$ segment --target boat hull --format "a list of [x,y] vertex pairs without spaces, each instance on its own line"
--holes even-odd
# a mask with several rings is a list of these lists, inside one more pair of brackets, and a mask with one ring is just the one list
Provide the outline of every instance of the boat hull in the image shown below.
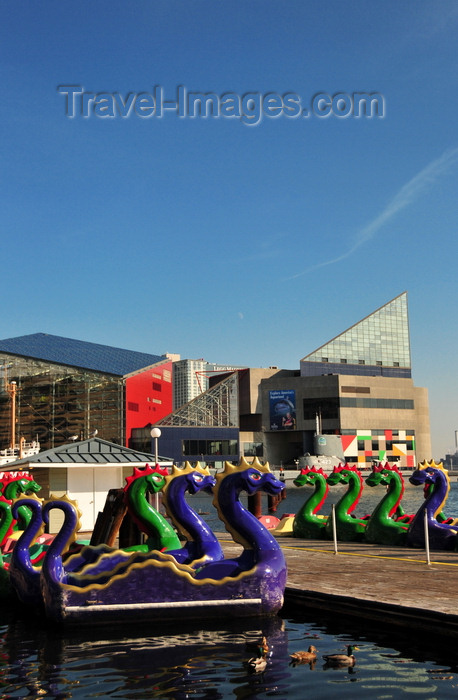
[[57,580],[52,572],[42,571],[42,593],[47,618],[57,623],[91,624],[124,620],[159,621],[169,621],[187,619],[207,619],[258,616],[276,614],[282,606],[284,589],[286,584],[286,566],[279,561],[279,568],[256,565],[248,570],[239,570],[220,579],[196,578],[196,572],[189,567],[167,560],[163,561],[145,557],[144,561],[135,563],[127,567],[122,563],[113,571],[106,574],[102,582],[81,578],[75,586]]

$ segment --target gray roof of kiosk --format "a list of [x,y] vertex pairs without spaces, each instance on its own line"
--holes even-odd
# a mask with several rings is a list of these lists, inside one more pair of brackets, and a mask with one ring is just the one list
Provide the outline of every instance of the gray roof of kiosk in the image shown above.
[[[154,465],[155,461],[154,455],[137,451],[126,447],[97,438],[93,438],[79,442],[70,443],[9,463],[4,467],[4,471],[9,471],[30,464],[40,466],[83,465],[92,466],[96,464],[107,465],[132,463],[136,465],[148,463]],[[159,457],[159,461],[168,461],[163,457]]]

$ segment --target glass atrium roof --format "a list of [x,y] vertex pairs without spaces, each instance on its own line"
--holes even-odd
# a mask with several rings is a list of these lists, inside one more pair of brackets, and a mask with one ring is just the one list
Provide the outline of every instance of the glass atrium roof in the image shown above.
[[392,367],[411,368],[409,326],[408,321],[407,292],[404,292],[333,339],[302,359],[302,362],[310,362],[381,366]]
[[42,333],[28,335],[0,340],[0,353],[7,353],[29,358],[122,376],[145,368],[164,360],[164,356],[155,355],[88,342]]

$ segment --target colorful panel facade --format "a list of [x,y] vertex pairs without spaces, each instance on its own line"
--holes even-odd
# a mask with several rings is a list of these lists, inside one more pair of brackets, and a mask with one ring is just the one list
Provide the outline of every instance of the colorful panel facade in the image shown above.
[[387,430],[383,431],[375,430],[355,430],[354,433],[342,435],[342,444],[346,461],[350,463],[357,463],[360,468],[370,468],[373,461],[380,462],[387,461],[396,465],[401,468],[414,468],[416,464],[415,447],[415,436],[412,431],[398,430]]

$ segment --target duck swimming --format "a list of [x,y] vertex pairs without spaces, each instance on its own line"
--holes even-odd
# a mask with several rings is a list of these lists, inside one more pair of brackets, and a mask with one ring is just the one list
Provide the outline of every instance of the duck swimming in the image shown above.
[[267,642],[267,639],[264,635],[259,641],[255,641],[247,640],[245,645],[246,649],[255,652],[259,653],[260,655],[264,654],[265,656],[269,651],[269,646]]
[[358,650],[358,647],[354,645],[348,645],[347,650],[347,654],[342,654],[322,655],[326,666],[335,668],[342,667],[353,667],[356,662],[356,658],[353,654],[353,650]]
[[264,671],[266,667],[267,663],[265,655],[261,653],[261,655],[252,658],[247,661],[247,664],[250,670],[257,673]]
[[257,656],[250,658],[247,662],[249,669],[254,672],[261,672],[265,670],[267,663],[266,657],[269,651],[269,646],[267,640],[264,635],[259,642],[246,642],[246,648],[251,649],[257,652]]
[[317,650],[314,645],[310,645],[307,651],[301,651],[295,652],[290,655],[292,665],[312,663],[316,661],[317,654]]

